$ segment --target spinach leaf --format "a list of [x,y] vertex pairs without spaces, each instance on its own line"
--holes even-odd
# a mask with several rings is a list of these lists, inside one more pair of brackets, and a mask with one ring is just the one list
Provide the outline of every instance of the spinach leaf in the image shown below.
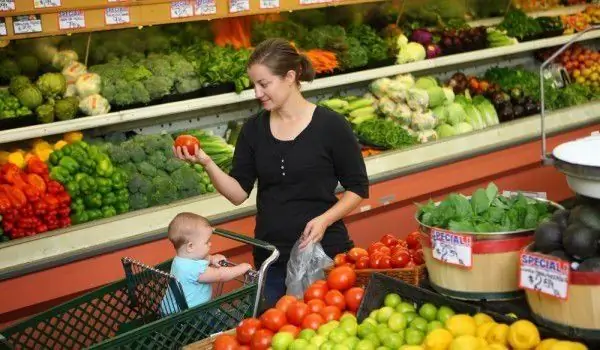
[[475,227],[471,222],[467,221],[451,221],[450,220],[448,229],[455,232],[476,232]]
[[477,189],[473,194],[471,200],[471,204],[474,214],[481,214],[488,210],[490,206],[491,202],[487,195],[486,190],[482,189]]

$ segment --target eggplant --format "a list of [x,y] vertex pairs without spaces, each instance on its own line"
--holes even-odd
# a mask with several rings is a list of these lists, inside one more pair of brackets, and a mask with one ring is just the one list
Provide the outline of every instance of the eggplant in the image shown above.
[[496,106],[501,106],[508,101],[506,98],[506,94],[500,91],[498,91],[492,94],[492,103]]
[[498,117],[501,122],[505,122],[510,121],[514,119],[514,113],[512,105],[513,104],[507,103],[498,111]]
[[525,108],[521,105],[517,105],[514,105],[513,109],[514,119],[516,119],[521,118],[525,116]]
[[530,98],[528,100],[527,98],[524,106],[525,110],[525,115],[528,116],[533,115],[537,113],[537,107],[535,102]]

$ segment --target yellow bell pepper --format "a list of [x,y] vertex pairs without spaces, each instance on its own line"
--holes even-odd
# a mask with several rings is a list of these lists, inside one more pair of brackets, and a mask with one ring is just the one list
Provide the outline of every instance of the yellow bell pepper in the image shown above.
[[70,144],[75,142],[80,141],[83,139],[83,135],[81,132],[75,131],[73,132],[69,132],[65,134],[63,138],[66,142]]
[[49,149],[52,150],[52,146],[47,142],[46,141],[42,141],[35,144],[33,148],[33,153],[39,156],[40,153],[44,151]]
[[40,152],[36,154],[40,160],[44,161],[42,162],[47,162],[49,158],[50,155],[54,150],[50,148],[46,149],[44,149],[40,151]]
[[8,162],[14,164],[20,168],[24,168],[25,164],[25,158],[22,152],[14,152],[8,155]]
[[54,150],[59,150],[61,149],[68,144],[66,141],[62,140],[59,141],[54,144]]

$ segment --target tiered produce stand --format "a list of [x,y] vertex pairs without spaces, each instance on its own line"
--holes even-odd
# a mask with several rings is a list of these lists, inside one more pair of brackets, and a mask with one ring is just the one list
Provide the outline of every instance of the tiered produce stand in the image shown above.
[[[281,1],[83,1],[75,0],[31,1],[0,1],[0,65],[0,84],[8,87],[0,92],[0,161],[3,167],[0,188],[20,187],[5,176],[17,173],[37,181],[39,191],[67,192],[70,211],[61,213],[37,206],[28,192],[18,210],[2,212],[3,241],[0,245],[0,301],[0,323],[8,323],[56,305],[60,301],[122,278],[119,258],[130,255],[148,264],[157,264],[173,256],[164,233],[169,221],[179,212],[188,211],[201,214],[223,228],[253,236],[256,190],[244,204],[236,207],[215,192],[202,168],[180,165],[168,154],[174,137],[182,133],[193,133],[208,145],[222,168],[229,169],[239,125],[259,109],[244,68],[249,52],[259,40],[276,34],[291,39],[321,69],[315,81],[301,85],[308,99],[346,115],[362,145],[370,183],[370,196],[346,219],[355,245],[367,248],[379,237],[390,233],[401,239],[418,230],[413,203],[444,199],[451,191],[469,194],[493,181],[501,190],[543,192],[549,200],[559,203],[574,196],[561,173],[550,167],[542,167],[539,162],[540,108],[539,65],[562,45],[576,41],[546,72],[545,128],[549,148],[594,132],[600,119],[600,78],[599,29],[576,35],[600,20],[599,6],[581,3],[564,7],[547,4],[524,13],[503,5],[494,10],[482,1],[453,1],[449,12],[442,1]],[[239,261],[250,261],[249,250],[236,243],[216,239],[212,247]],[[425,272],[408,269],[387,275],[421,283]],[[418,11],[421,4],[428,12],[441,14],[439,20],[428,18]],[[11,206],[23,199],[8,196],[0,191],[0,205],[6,196]],[[14,75],[27,75],[23,86],[14,83]],[[31,218],[33,228],[22,224],[22,217]],[[54,85],[62,76],[66,87]],[[361,278],[365,287],[370,271]],[[48,168],[40,170],[38,160]]]

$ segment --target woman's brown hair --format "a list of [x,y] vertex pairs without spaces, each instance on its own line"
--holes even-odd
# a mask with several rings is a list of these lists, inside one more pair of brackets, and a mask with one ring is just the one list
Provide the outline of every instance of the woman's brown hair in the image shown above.
[[312,81],[315,77],[315,72],[312,64],[306,56],[301,54],[292,46],[290,42],[284,39],[276,38],[265,40],[257,46],[250,57],[248,64],[248,68],[255,64],[261,64],[267,67],[273,74],[284,78],[290,70],[296,72],[296,80],[298,83],[302,81]]

